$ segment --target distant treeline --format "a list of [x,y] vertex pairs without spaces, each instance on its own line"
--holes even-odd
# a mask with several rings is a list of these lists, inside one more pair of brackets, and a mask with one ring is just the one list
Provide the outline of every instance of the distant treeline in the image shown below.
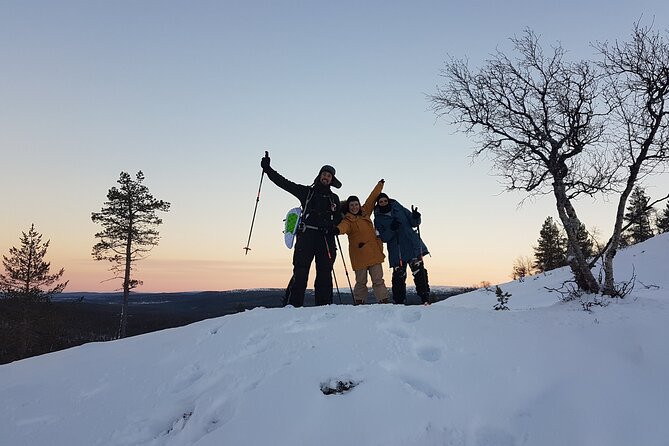
[[[0,364],[7,363],[92,342],[107,341],[118,338],[120,301],[122,297],[121,293],[60,293],[50,301],[30,301],[8,298],[0,300]],[[283,306],[284,290],[274,289],[215,292],[177,293],[131,293],[128,318],[127,337],[185,325],[202,320],[236,313],[259,307],[274,308]],[[435,300],[442,300],[450,296],[461,293],[467,289],[448,289],[435,292]],[[351,293],[341,293],[342,304],[351,304]],[[313,293],[307,292],[304,305],[310,306],[314,304]],[[335,294],[334,302],[339,304],[339,297]]]

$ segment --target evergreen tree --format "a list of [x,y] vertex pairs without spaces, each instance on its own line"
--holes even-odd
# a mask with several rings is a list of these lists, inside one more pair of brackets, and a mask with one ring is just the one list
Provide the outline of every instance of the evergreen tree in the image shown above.
[[115,278],[122,278],[123,296],[119,337],[123,338],[126,334],[128,301],[129,291],[142,283],[132,277],[132,270],[135,262],[144,258],[152,248],[158,244],[159,234],[155,227],[162,224],[162,220],[156,215],[156,211],[169,211],[170,203],[155,199],[150,193],[147,187],[142,184],[145,178],[143,173],[139,170],[134,181],[127,172],[121,172],[118,182],[120,188],[112,187],[107,194],[107,201],[101,211],[92,213],[92,221],[101,225],[103,230],[94,235],[100,240],[93,248],[92,254],[95,260],[106,260],[112,263],[111,271],[115,274]]
[[552,218],[549,215],[544,222],[540,231],[540,236],[538,240],[538,246],[534,247],[535,255],[535,262],[534,267],[540,272],[548,271],[560,267],[567,265],[566,254],[566,239]]
[[644,189],[636,185],[631,195],[624,218],[630,225],[625,232],[625,236],[628,240],[629,244],[634,244],[642,242],[650,238],[654,235],[651,224],[651,218],[652,208],[648,206],[650,198],[646,196]]
[[497,286],[495,291],[497,299],[497,303],[495,304],[493,308],[498,311],[505,310],[509,310],[507,304],[511,295],[511,294],[507,292],[503,292],[499,286]]
[[0,291],[5,297],[16,298],[32,302],[49,301],[53,295],[62,292],[69,281],[57,283],[64,273],[63,267],[56,274],[50,274],[50,263],[44,260],[50,241],[42,242],[42,235],[37,232],[32,224],[27,234],[22,231],[21,244],[20,248],[12,247],[9,252],[9,257],[3,255],[3,264],[5,268],[6,274],[0,274]]
[[590,258],[595,255],[594,242],[587,229],[585,225],[581,223],[577,231],[576,237],[583,254],[586,258]]
[[664,233],[669,232],[669,200],[666,206],[660,213],[657,220],[657,228],[659,233]]

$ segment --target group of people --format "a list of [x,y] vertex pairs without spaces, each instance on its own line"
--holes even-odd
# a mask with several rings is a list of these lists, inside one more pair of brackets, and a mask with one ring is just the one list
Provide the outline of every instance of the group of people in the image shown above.
[[379,181],[362,205],[357,196],[351,195],[343,204],[332,188],[341,188],[341,182],[336,178],[334,166],[324,165],[311,185],[296,184],[282,176],[271,167],[270,159],[267,154],[261,161],[263,171],[273,183],[298,198],[302,209],[302,215],[295,242],[293,258],[293,273],[286,292],[286,303],[298,307],[303,306],[311,263],[315,260],[316,272],[314,285],[315,305],[325,305],[333,303],[332,270],[336,256],[335,237],[340,234],[347,234],[351,265],[355,274],[354,301],[359,304],[366,302],[368,293],[367,280],[371,277],[373,293],[378,303],[392,303],[383,277],[383,263],[384,259],[383,242],[387,245],[390,266],[392,270],[392,301],[400,305],[406,302],[407,265],[413,276],[417,294],[425,305],[430,303],[430,290],[427,271],[422,260],[429,252],[416,229],[421,223],[421,215],[416,208],[407,209],[383,192],[384,180]]

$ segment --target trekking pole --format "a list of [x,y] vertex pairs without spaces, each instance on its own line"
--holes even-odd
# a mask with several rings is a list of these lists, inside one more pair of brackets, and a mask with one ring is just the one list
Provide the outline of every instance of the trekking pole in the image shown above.
[[[417,233],[419,240],[421,248],[421,254],[420,252],[421,261],[423,257],[422,252],[422,239],[420,233],[420,225],[419,225],[415,228],[417,229]],[[412,213],[414,209],[413,205],[412,204]],[[431,256],[431,253],[429,253],[427,254]],[[416,210],[418,209],[416,208],[415,208]]]
[[[251,249],[249,246],[255,219],[258,205],[259,201],[263,178],[265,173],[263,168],[261,175],[261,177],[259,186],[255,205],[253,214],[252,221],[246,247],[244,248],[246,256]],[[265,157],[268,157],[268,151],[265,151]]]
[[[423,245],[422,239],[420,233],[420,226],[419,224],[416,228],[419,241],[419,245],[420,257],[421,265],[424,271],[425,271],[424,276],[424,284],[427,290],[428,286],[428,283],[427,272],[425,268],[422,249]],[[412,204],[412,212],[414,211],[414,207]],[[430,299],[428,295],[428,303],[430,303]],[[430,252],[428,254],[431,256]]]
[[326,248],[331,265],[331,269],[332,275],[334,279],[335,284],[340,305],[341,304],[342,304],[341,294],[339,289],[338,284],[334,270],[334,263],[330,249],[329,243],[328,243],[326,234],[325,236],[324,234],[324,239],[326,246]]
[[340,241],[337,234],[336,238],[339,249],[341,254],[342,260],[344,266],[345,272],[349,286],[350,289],[353,302],[353,305],[357,305],[354,295],[348,271],[345,260],[344,259],[343,253]]

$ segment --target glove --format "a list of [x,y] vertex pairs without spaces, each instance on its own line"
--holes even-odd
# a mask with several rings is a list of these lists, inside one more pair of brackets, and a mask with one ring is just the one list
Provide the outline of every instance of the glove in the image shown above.
[[385,183],[385,180],[384,179],[380,179],[380,181],[379,182],[383,184]]
[[396,231],[398,230],[400,226],[400,222],[396,219],[395,219],[391,222],[390,227],[390,228],[392,231]]
[[412,217],[417,220],[421,217],[421,213],[419,212],[417,207],[414,208],[412,204]]
[[266,172],[270,167],[270,157],[267,155],[265,155],[261,160],[261,166],[264,172],[265,171]]

